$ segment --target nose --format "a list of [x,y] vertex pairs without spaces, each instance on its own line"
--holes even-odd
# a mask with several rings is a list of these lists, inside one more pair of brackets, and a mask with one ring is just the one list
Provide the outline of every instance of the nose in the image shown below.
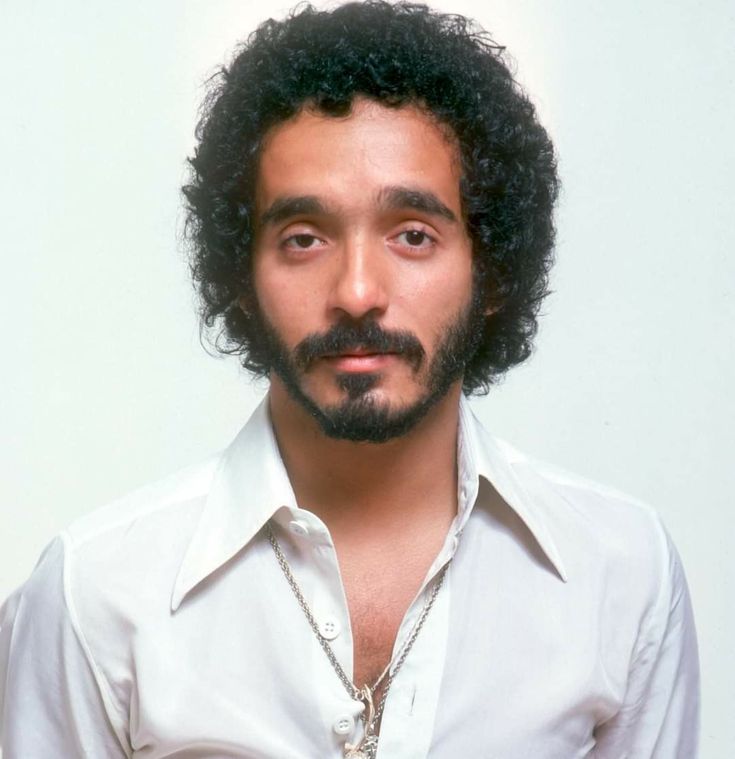
[[339,318],[346,315],[354,319],[369,317],[374,318],[385,312],[388,306],[389,273],[382,245],[357,236],[346,241],[335,261],[335,269],[331,291],[328,303],[329,310]]

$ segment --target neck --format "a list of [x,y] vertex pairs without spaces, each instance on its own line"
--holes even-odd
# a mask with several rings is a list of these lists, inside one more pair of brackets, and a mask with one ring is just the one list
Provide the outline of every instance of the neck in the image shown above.
[[280,451],[299,505],[310,510],[322,519],[333,534],[345,528],[354,531],[357,524],[373,533],[424,524],[429,520],[438,520],[448,526],[456,511],[457,466],[456,459],[459,407],[461,387],[457,382],[449,391],[410,432],[396,439],[380,444],[335,440],[326,436],[311,415],[292,399],[277,377],[272,377],[270,397],[270,414]]

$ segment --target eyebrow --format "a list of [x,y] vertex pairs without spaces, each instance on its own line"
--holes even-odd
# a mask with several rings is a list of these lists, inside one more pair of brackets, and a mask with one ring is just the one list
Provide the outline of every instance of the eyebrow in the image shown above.
[[261,226],[269,224],[276,224],[298,215],[326,215],[328,211],[325,205],[315,196],[304,195],[306,196],[286,196],[278,198],[264,211],[259,220]]
[[393,186],[382,189],[378,197],[380,203],[388,209],[397,210],[408,208],[436,216],[440,216],[452,222],[456,222],[457,218],[453,211],[449,208],[432,192],[415,188],[399,186]]

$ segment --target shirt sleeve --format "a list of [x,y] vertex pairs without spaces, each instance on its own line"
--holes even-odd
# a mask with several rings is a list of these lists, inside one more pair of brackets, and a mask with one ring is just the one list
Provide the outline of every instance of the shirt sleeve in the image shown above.
[[47,547],[29,580],[9,598],[0,610],[0,745],[4,759],[47,759],[52,756],[85,759],[118,759],[132,756],[131,752],[123,747],[124,736],[118,736],[108,714],[99,676],[72,622],[64,592],[64,542],[59,537]]
[[659,601],[649,619],[643,619],[638,645],[632,661],[624,703],[617,714],[598,728],[595,735],[597,741],[594,759],[696,759],[699,733],[699,670],[696,635],[688,588],[679,557],[668,536],[664,535],[667,566],[661,586]]

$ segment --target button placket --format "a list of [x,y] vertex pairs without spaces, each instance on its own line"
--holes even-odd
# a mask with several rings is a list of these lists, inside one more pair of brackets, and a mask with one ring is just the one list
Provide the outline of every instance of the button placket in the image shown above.
[[432,610],[405,663],[388,693],[380,731],[380,752],[386,756],[399,756],[403,759],[425,759],[428,753],[439,700],[439,695],[448,642],[451,577],[447,577],[441,591],[437,596]]
[[352,642],[349,635],[349,619],[338,564],[328,533],[316,552],[314,566],[321,577],[315,588],[313,612],[321,635],[326,639],[345,670],[349,673],[352,650]]
[[[317,518],[292,512],[290,521],[286,522],[286,527],[296,538],[293,542],[299,557],[303,562],[297,580],[303,578],[302,592],[314,618],[319,634],[328,642],[338,660],[349,676],[352,665],[352,644],[349,632],[349,620],[338,562],[328,530]],[[310,633],[314,644],[308,647],[313,664],[313,672],[324,679],[323,687],[318,688],[321,715],[325,725],[341,743],[349,739],[355,732],[360,711],[365,706],[359,702],[353,702],[314,636],[313,629]]]

